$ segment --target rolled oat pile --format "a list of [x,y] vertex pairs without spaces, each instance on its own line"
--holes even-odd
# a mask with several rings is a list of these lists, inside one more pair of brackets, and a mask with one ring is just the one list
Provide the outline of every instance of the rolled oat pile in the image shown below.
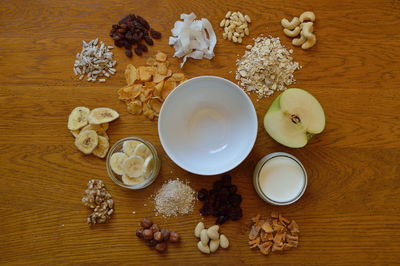
[[269,97],[276,91],[283,91],[290,85],[295,83],[294,74],[293,76],[294,71],[301,68],[298,62],[294,62],[291,56],[292,50],[287,50],[280,42],[280,38],[274,38],[271,36],[265,37],[261,36],[254,39],[255,42],[253,46],[249,45],[246,48],[248,49],[242,58],[237,60],[236,78],[241,86],[248,92],[253,92],[257,93],[259,99],[265,97]]

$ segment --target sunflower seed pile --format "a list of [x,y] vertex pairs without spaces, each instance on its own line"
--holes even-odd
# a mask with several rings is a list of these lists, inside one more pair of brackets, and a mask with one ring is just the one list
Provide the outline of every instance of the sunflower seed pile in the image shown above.
[[117,62],[113,58],[113,54],[110,50],[114,47],[112,46],[108,46],[103,42],[99,42],[98,38],[89,42],[82,41],[82,49],[80,53],[77,53],[75,62],[73,70],[75,75],[79,76],[79,80],[81,80],[86,76],[88,81],[97,82],[105,82],[107,78],[116,73],[116,69],[114,67]]
[[259,99],[265,97],[269,97],[276,91],[284,91],[288,85],[295,83],[294,75],[294,71],[301,68],[298,62],[295,62],[291,56],[293,50],[287,50],[281,43],[279,38],[273,38],[272,36],[264,37],[261,36],[254,39],[254,46],[248,45],[247,50],[241,59],[237,61],[236,80],[238,80],[240,85],[248,92],[253,92],[257,93]]
[[87,223],[91,225],[98,223],[104,223],[110,220],[111,216],[114,211],[114,203],[111,195],[106,189],[103,181],[101,180],[93,179],[88,182],[88,187],[85,191],[86,195],[82,198],[82,202],[84,206],[88,207],[94,211],[87,218]]

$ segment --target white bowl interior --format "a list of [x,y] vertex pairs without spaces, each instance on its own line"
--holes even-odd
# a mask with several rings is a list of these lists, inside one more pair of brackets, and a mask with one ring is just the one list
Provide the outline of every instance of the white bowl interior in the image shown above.
[[251,151],[257,135],[257,117],[253,104],[249,98],[237,85],[223,78],[208,76],[204,76],[191,79],[181,84],[168,96],[161,109],[158,126],[160,139],[164,149],[171,159],[182,168],[190,172],[203,175],[210,175],[219,174],[231,170],[243,161]]

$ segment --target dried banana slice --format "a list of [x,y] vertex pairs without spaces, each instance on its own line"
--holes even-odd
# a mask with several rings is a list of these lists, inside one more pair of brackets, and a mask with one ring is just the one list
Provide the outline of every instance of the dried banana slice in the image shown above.
[[104,158],[106,156],[109,149],[109,142],[107,138],[100,136],[98,136],[98,144],[96,148],[94,149],[92,153],[96,156],[100,158]]
[[87,130],[79,133],[75,140],[75,146],[81,151],[85,154],[91,154],[98,144],[98,137],[97,133],[93,130]]
[[142,177],[136,178],[132,178],[126,175],[122,175],[122,180],[124,184],[129,185],[135,185],[140,183],[144,181],[144,178]]
[[77,130],[87,125],[88,123],[88,116],[91,110],[86,107],[77,107],[73,109],[69,116],[68,121],[68,129],[71,130]]
[[103,125],[88,124],[90,125],[88,125],[81,129],[81,133],[83,131],[92,130],[96,131],[96,132],[99,136],[106,137],[108,140],[108,136],[105,131],[103,127],[101,126]]
[[136,140],[128,140],[123,143],[123,152],[128,156],[135,155],[135,150],[138,145],[142,143],[141,142]]
[[148,156],[152,155],[150,150],[145,144],[141,143],[139,143],[135,148],[134,153],[135,155],[140,156],[143,160],[147,158]]
[[103,108],[96,108],[91,111],[90,112],[88,116],[89,123],[92,124],[99,124],[111,122],[119,117],[119,113],[114,110],[110,108],[106,108],[102,107]]
[[113,154],[112,155],[110,159],[110,165],[113,172],[119,175],[123,175],[124,174],[124,170],[122,168],[122,164],[128,157],[125,153],[121,152],[117,152]]
[[146,173],[150,173],[152,170],[154,166],[154,160],[153,155],[151,155],[147,157],[144,162],[144,168],[146,172]]
[[132,178],[137,178],[143,176],[145,172],[144,165],[144,160],[142,157],[135,155],[133,155],[124,160],[124,162],[122,164],[122,168],[127,176],[131,177]]

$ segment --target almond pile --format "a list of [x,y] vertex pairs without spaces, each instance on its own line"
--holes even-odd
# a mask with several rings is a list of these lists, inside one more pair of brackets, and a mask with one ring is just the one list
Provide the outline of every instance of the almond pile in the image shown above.
[[128,65],[125,71],[125,77],[127,82],[127,86],[123,87],[118,90],[119,99],[126,103],[128,112],[138,115],[142,114],[150,120],[154,120],[159,114],[163,102],[172,90],[186,79],[183,73],[172,73],[172,70],[168,68],[170,63],[167,60],[167,55],[159,51],[154,58],[150,57],[147,61],[146,66],[142,66],[136,67],[132,65]]
[[271,217],[266,220],[261,220],[259,214],[251,219],[253,223],[249,235],[249,242],[250,248],[258,248],[262,254],[267,255],[272,252],[287,250],[298,246],[299,235],[299,228],[297,224],[294,220],[291,221],[282,216],[282,215],[275,212],[271,212]]

